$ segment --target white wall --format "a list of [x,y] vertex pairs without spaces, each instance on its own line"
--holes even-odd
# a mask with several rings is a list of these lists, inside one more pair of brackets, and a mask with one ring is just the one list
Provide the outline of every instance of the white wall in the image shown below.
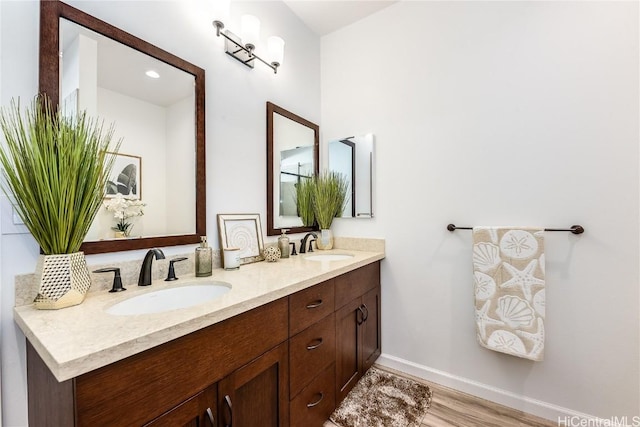
[[167,107],[167,119],[166,130],[167,134],[165,167],[166,181],[166,187],[165,192],[169,198],[170,208],[166,209],[166,218],[168,229],[173,234],[190,234],[196,229],[195,220],[196,213],[195,204],[196,199],[195,188],[191,191],[185,191],[195,184],[195,149],[191,151],[183,149],[185,144],[194,145],[195,137],[195,128],[193,118],[193,112],[194,98],[190,96]]
[[[1,346],[2,380],[2,422],[4,426],[19,427],[26,425],[26,374],[24,338],[13,320],[13,306],[15,299],[13,284],[13,275],[33,271],[38,253],[38,246],[30,236],[22,235],[3,235],[0,259],[0,291],[2,339]],[[0,105],[7,106],[12,97],[21,97],[22,102],[29,102],[37,90],[38,2],[12,2],[0,1],[1,17],[0,29],[2,48],[0,84],[1,90]]]
[[[259,63],[252,71],[224,53],[222,40],[216,38],[208,12],[209,0],[184,1],[108,1],[70,2],[71,4],[206,69],[207,207],[208,240],[217,248],[218,237],[215,218],[217,213],[258,212],[266,222],[266,101],[271,101],[314,122],[319,122],[320,114],[320,41],[293,14],[282,2],[233,2],[229,28],[239,28],[239,18],[243,12],[255,14],[261,19],[263,39],[276,33],[286,40],[285,61],[277,75]],[[24,338],[13,322],[12,307],[14,303],[13,279],[14,275],[33,272],[39,248],[29,235],[3,236],[1,260],[2,370],[3,425],[23,427],[27,424]],[[37,93],[39,4],[35,1],[0,2],[2,11],[0,28],[2,44],[1,105],[7,105],[12,96],[22,96],[26,101]],[[142,259],[145,251],[132,251],[124,253],[88,256],[88,264],[107,263],[125,259]],[[167,256],[193,250],[194,246],[165,248]],[[230,177],[235,177],[236,184],[228,185]]]
[[[140,186],[142,201],[146,203],[143,216],[131,218],[132,226],[132,236],[151,236],[163,234],[168,229],[167,214],[168,193],[166,189],[168,177],[163,168],[156,165],[165,165],[167,161],[167,109],[161,106],[100,87],[98,87],[98,111],[106,126],[115,124],[114,140],[122,139],[119,153],[141,157],[141,179]],[[87,240],[96,240],[113,238],[115,221],[113,213],[101,208],[87,236]],[[189,150],[189,154],[194,156],[193,151]],[[191,230],[195,229],[193,221]]]
[[[2,95],[2,70],[3,66],[0,62],[0,102],[4,101],[3,100]],[[0,427],[2,426],[2,387],[0,386]],[[0,216],[0,253],[2,253],[2,236],[1,213]],[[2,297],[1,286],[0,289],[0,323],[2,320]],[[3,47],[2,42],[3,38],[2,35],[2,31],[0,31],[0,59],[2,56],[2,49]],[[1,356],[0,359],[0,385],[2,384],[2,367]],[[2,22],[2,8],[0,5],[0,25]],[[2,341],[2,329],[0,326],[0,344]],[[2,267],[0,262],[0,277],[2,277]]]
[[[195,230],[195,150],[185,149],[185,144],[194,144],[195,134],[193,109],[194,101],[193,97],[188,97],[166,108],[103,88],[98,86],[98,111],[106,126],[112,123],[117,124],[114,135],[114,141],[123,138],[119,153],[142,157],[141,180],[142,199],[146,205],[143,216],[129,219],[132,223],[132,236],[155,236],[169,234],[189,234]],[[91,241],[114,238],[115,221],[113,213],[101,208],[85,239]],[[187,187],[192,191],[184,191]]]
[[[401,2],[351,26],[322,38],[322,135],[376,134],[377,166],[376,218],[372,220],[335,220],[334,234],[386,237],[387,256],[382,269],[383,360],[423,376],[552,418],[567,409],[602,417],[640,415],[639,355],[638,53],[638,2],[423,2]],[[447,232],[445,226],[451,222],[461,225],[538,225],[563,228],[580,222],[587,230],[583,236],[552,232],[546,234],[547,286],[546,352],[544,362],[536,363],[486,350],[476,344],[471,273],[471,234],[467,231]]]

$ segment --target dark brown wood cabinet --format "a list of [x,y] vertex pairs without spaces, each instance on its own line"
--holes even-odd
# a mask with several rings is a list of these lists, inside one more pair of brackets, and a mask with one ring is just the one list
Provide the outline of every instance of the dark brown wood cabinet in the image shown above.
[[293,336],[335,311],[335,291],[334,280],[332,279],[303,290],[289,296],[289,335]]
[[380,311],[381,307],[380,292],[380,285],[379,285],[362,296],[362,302],[365,313],[365,318],[360,326],[362,331],[362,373],[366,372],[374,363],[381,353],[381,318]]
[[361,316],[358,309],[361,304],[359,297],[343,307],[336,312],[336,400],[341,401],[355,385],[360,378],[361,362],[361,348],[360,343],[361,331],[359,327],[361,320]]
[[141,426],[180,406],[191,398],[288,339],[288,300],[283,298],[259,307],[161,345],[66,381],[58,383],[31,345],[27,345],[28,356],[27,360],[29,412],[29,425],[36,426],[68,427],[95,426]]
[[217,414],[216,410],[217,398],[217,388],[215,384],[206,389],[171,410],[145,425],[145,427],[217,427]]
[[298,395],[294,397],[290,404],[291,424],[292,427],[321,427],[329,417],[336,407],[335,394],[335,365],[333,362],[308,384]]
[[234,372],[218,383],[220,426],[231,427],[268,427],[289,426],[288,342],[285,342]]
[[230,427],[320,427],[359,379],[380,354],[380,262],[375,262],[164,344],[69,380],[58,382],[31,345],[27,342],[27,357],[29,424],[35,426],[70,427],[105,425],[113,426]]
[[321,427],[335,408],[335,316],[334,309],[335,293],[334,280],[330,280],[289,296],[290,308],[290,372],[291,426]]
[[340,403],[365,372],[370,368],[381,353],[381,332],[379,263],[375,263],[336,278],[336,401]]

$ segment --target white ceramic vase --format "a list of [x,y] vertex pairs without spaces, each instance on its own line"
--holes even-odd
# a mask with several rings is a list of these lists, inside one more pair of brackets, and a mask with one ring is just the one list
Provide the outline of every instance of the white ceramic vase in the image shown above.
[[333,235],[331,229],[322,229],[320,235],[316,240],[316,247],[321,250],[329,250],[333,248]]
[[89,272],[83,251],[69,254],[40,255],[36,267],[35,275],[38,286],[38,293],[34,301],[35,308],[42,309],[58,309],[77,305],[83,302],[91,284]]

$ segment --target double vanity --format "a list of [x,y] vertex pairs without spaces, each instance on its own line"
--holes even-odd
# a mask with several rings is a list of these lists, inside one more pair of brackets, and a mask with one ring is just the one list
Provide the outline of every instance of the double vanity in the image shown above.
[[[151,286],[137,287],[128,266],[121,275],[127,292],[108,293],[104,275],[92,278],[92,288],[83,304],[56,311],[36,310],[31,303],[38,291],[23,277],[16,278],[15,320],[27,339],[27,368],[29,424],[33,426],[268,426],[321,426],[380,353],[380,260],[384,258],[384,241],[366,239],[341,246],[336,241],[336,250],[295,256],[272,263],[262,262],[244,265],[237,271],[215,269],[212,277],[194,278],[193,267],[178,274],[179,280],[166,282],[156,274]],[[178,119],[165,113],[171,123],[195,123],[158,137],[150,131],[126,138],[119,154],[150,166],[155,163],[163,145],[175,137],[178,155],[164,153],[166,157],[185,159],[185,166],[173,164],[172,171],[188,171],[185,177],[168,175],[166,186],[152,173],[138,177],[145,186],[146,216],[135,225],[141,236],[128,239],[113,239],[110,218],[98,219],[81,249],[86,255],[192,244],[206,236],[205,70],[175,55],[83,11],[56,0],[40,0],[40,54],[39,91],[60,105],[73,105],[78,93],[97,94],[79,99],[101,99],[122,92],[122,87],[74,81],[77,73],[65,74],[61,52],[71,44],[93,46],[83,56],[103,58],[100,75],[117,70],[104,53],[116,49],[162,66],[175,68],[189,93],[178,105],[161,104],[169,111],[186,114]],[[284,227],[296,234],[313,230],[303,226],[292,205],[280,206],[278,189],[319,173],[319,126],[268,102],[267,111],[267,236],[279,235]],[[146,114],[107,102],[90,107],[76,102],[77,108],[116,118],[116,126],[139,128]],[[309,169],[290,171],[283,166],[301,144],[309,157]],[[168,215],[161,208],[169,205],[160,196],[169,197],[185,218],[153,222]],[[80,53],[68,48],[64,55],[68,65],[79,61]],[[310,137],[302,145],[297,138],[286,141],[287,129]],[[155,261],[154,272],[166,269],[166,261]],[[371,184],[368,192],[368,217],[372,217]],[[179,228],[155,228],[157,222],[174,224]],[[372,153],[368,154],[366,165],[372,178]],[[352,184],[350,196],[353,201],[361,200]],[[126,81],[119,75],[107,80],[114,82]],[[353,208],[345,216],[362,216]],[[124,94],[127,99],[138,99],[137,94]],[[277,223],[281,216],[291,222]],[[179,182],[179,189],[167,185]]]
[[[129,283],[128,291],[114,294],[103,291],[91,292],[81,305],[57,311],[36,310],[30,305],[15,307],[15,320],[27,337],[27,351],[30,425],[47,426],[121,425],[186,426],[282,426],[321,425],[380,354],[380,261],[384,256],[384,250],[361,251],[340,249],[293,257],[274,263],[261,262],[242,266],[238,271],[214,270],[213,276],[206,278],[182,277],[176,282],[154,281],[152,286],[143,289]],[[155,301],[162,309],[151,309]],[[184,301],[181,309],[176,306],[177,301]]]

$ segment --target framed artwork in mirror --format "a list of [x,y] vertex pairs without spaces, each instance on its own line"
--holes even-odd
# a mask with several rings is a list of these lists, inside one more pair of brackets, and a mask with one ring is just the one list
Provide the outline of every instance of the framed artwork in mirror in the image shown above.
[[240,248],[240,264],[246,264],[264,260],[263,252],[264,248],[260,217],[260,214],[217,214],[220,243],[220,249],[229,248]]
[[142,158],[139,156],[117,153],[114,163],[105,191],[105,198],[112,198],[118,193],[130,199],[141,199],[142,190],[141,186],[142,182],[141,177]]

